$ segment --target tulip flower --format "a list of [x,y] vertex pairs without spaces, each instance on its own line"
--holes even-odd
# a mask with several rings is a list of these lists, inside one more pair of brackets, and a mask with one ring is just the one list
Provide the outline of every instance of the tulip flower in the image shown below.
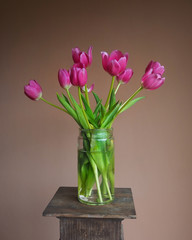
[[129,68],[127,68],[127,69],[116,77],[117,81],[120,83],[125,84],[129,82],[133,74],[133,70]]
[[148,65],[143,76],[141,80],[142,87],[146,89],[153,90],[157,89],[158,88],[164,83],[165,79],[165,78],[162,77],[162,73],[163,74],[165,70],[164,71],[164,66],[161,66],[159,62],[155,62],[151,61]]
[[42,90],[41,86],[37,83],[38,82],[34,80],[30,80],[28,85],[25,85],[24,88],[24,92],[30,99],[35,100],[39,100],[41,98],[42,94]]
[[77,47],[75,48],[73,48],[72,51],[72,57],[75,64],[83,64],[81,65],[85,68],[89,66],[90,64],[91,66],[92,60],[92,47],[89,47],[88,51],[87,53],[83,52]]
[[142,78],[142,84],[143,88],[151,90],[154,90],[158,88],[164,83],[165,79],[166,78],[161,78],[163,77],[159,74],[151,74],[147,76],[144,75]]
[[104,70],[108,72],[110,75],[115,76],[119,75],[120,74],[124,71],[125,71],[128,59],[128,53],[123,54],[122,52],[118,50],[114,50],[109,56],[107,52],[101,52],[102,58],[102,63]]
[[72,85],[70,79],[70,71],[68,71],[64,69],[60,69],[58,72],[58,79],[61,87],[65,89],[69,89]]
[[150,69],[151,73],[161,74],[161,76],[164,72],[165,71],[164,66],[160,66],[162,65],[158,62],[150,61],[150,62],[146,68],[145,73],[149,71]]
[[85,68],[72,67],[70,75],[70,78],[72,85],[81,87],[85,86],[85,85],[87,82],[87,72]]

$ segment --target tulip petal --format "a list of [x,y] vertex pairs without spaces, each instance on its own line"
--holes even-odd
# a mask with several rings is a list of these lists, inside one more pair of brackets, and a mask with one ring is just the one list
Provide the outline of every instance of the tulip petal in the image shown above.
[[121,57],[125,57],[124,56],[122,52],[118,50],[113,50],[115,51],[112,51],[109,57],[109,61],[116,60],[118,61]]
[[124,71],[124,72],[117,76],[117,81],[125,84],[129,82],[133,74],[133,70],[129,68]]
[[154,69],[155,69],[161,66],[159,62],[153,62],[152,66],[153,68]]
[[158,66],[159,67],[155,68],[153,72],[157,74],[161,74],[161,76],[164,72],[165,71],[164,66],[160,66],[162,65]]
[[153,63],[152,59],[147,66],[145,70],[145,73],[149,71],[150,68],[151,70]]
[[72,85],[77,86],[78,86],[77,73],[77,68],[73,67],[71,70],[70,78]]
[[158,88],[164,83],[165,79],[166,78],[161,78],[161,75],[159,74],[152,74],[150,75],[144,79],[142,80],[142,84],[144,88],[151,90],[154,90]]
[[75,48],[73,48],[72,51],[72,56],[74,63],[79,63],[80,59],[80,56],[81,52],[79,48],[77,47]]
[[106,52],[101,52],[102,58],[102,64],[105,71],[108,71],[108,53]]
[[129,55],[127,52],[123,55],[125,56],[127,61],[128,61]]
[[84,67],[87,67],[89,62],[88,61],[88,55],[84,52],[83,51],[80,55],[80,63],[82,63]]
[[34,100],[39,100],[41,98],[42,94],[42,90],[41,86],[37,83],[38,82],[34,80],[30,80],[28,85],[25,85],[24,88],[24,92],[26,95],[27,96],[31,99]]
[[165,79],[166,78],[163,78],[159,77],[161,78],[156,78],[156,82],[155,80],[154,82],[151,86],[151,89],[149,90],[154,90],[158,88],[164,83]]
[[81,63],[77,63],[73,64],[72,68],[83,68],[85,66]]
[[89,93],[93,91],[94,87],[94,85],[93,83],[89,89],[88,87],[88,91]]
[[78,86],[82,87],[85,86],[86,82],[87,84],[87,72],[85,68],[83,68],[79,70],[78,73]]
[[154,81],[156,81],[156,75],[154,74],[152,74],[146,77],[142,80],[143,87],[147,89],[151,89],[152,84],[153,86]]
[[150,62],[147,67],[146,66],[145,72],[147,72],[150,70],[148,69],[153,69],[153,73],[157,74],[161,74],[161,76],[164,72],[165,71],[164,66],[160,66],[162,65],[158,62],[150,61]]
[[[88,93],[92,92],[94,88],[94,84],[92,84],[90,88],[87,89]],[[85,91],[85,87],[84,85],[81,89],[84,93]]]
[[69,72],[65,69],[60,69],[58,73],[58,78],[60,85],[62,88],[69,89],[71,86],[70,77]]
[[92,61],[92,51],[93,47],[91,45],[88,50],[88,57],[89,65],[91,65]]
[[146,71],[142,78],[142,80],[143,80],[148,77],[148,76],[152,74],[153,70],[151,67],[150,69],[148,69],[147,73]]
[[118,62],[120,66],[120,70],[118,71],[122,72],[125,71],[127,63],[127,61],[126,57],[121,57]]
[[108,72],[113,76],[117,76],[120,72],[121,67],[118,61],[117,60],[113,60],[109,63],[108,68]]

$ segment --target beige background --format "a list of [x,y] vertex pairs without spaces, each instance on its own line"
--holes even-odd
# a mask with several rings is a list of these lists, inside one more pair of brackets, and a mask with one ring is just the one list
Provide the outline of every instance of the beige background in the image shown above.
[[[22,240],[59,239],[59,221],[54,218],[45,218],[40,215],[59,186],[77,186],[76,166],[77,162],[76,146],[78,131],[76,123],[68,116],[59,111],[48,106],[42,102],[34,102],[25,97],[23,93],[23,87],[31,79],[37,79],[42,86],[44,98],[57,104],[56,92],[62,92],[57,80],[57,72],[59,68],[68,68],[72,65],[71,48],[77,46],[86,51],[91,44],[93,48],[93,65],[88,69],[89,79],[89,84],[95,83],[95,90],[101,97],[105,98],[110,84],[110,76],[102,70],[100,51],[106,51],[110,52],[115,49],[129,52],[130,56],[128,66],[134,68],[134,76],[129,84],[120,88],[117,98],[125,100],[140,84],[140,79],[146,66],[151,59],[161,62],[166,68],[166,83],[159,89],[155,91],[144,91],[139,95],[147,97],[121,116],[114,124],[114,132],[116,143],[116,187],[132,187],[137,214],[137,220],[124,220],[125,239],[138,240],[192,240],[192,193],[191,184],[192,180],[191,137],[191,96],[192,82],[191,77],[192,5],[190,0],[176,1],[120,1],[75,1],[5,1],[1,6],[1,45],[0,95],[1,117],[0,134],[1,138],[0,151],[0,239],[5,240],[17,239]],[[76,89],[70,90],[75,93]]]

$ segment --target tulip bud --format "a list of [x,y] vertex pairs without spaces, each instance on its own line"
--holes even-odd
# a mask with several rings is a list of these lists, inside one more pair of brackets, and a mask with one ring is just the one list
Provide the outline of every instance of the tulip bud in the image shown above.
[[80,61],[80,56],[81,52],[79,48],[77,47],[75,48],[73,48],[72,51],[72,56],[74,63],[79,63]]
[[123,54],[122,52],[118,50],[114,50],[109,56],[107,52],[101,52],[102,58],[102,63],[104,70],[108,72],[110,75],[115,76],[119,75],[120,74],[124,71],[125,71],[128,59],[128,53]]
[[152,69],[152,73],[159,74],[161,74],[161,76],[164,72],[165,71],[164,66],[160,66],[162,65],[158,62],[150,61],[150,62],[146,68],[145,73],[149,71],[151,69]]
[[85,85],[87,82],[87,72],[85,68],[72,67],[71,71],[70,78],[72,85],[81,87],[85,86]]
[[159,74],[149,74],[151,75],[146,75],[145,77],[145,74],[142,78],[142,85],[145,89],[154,90],[158,88],[164,83],[165,79],[166,78],[161,78],[163,77]]
[[72,57],[75,64],[81,64],[83,68],[84,67],[85,68],[89,66],[90,64],[91,66],[92,60],[92,47],[89,47],[88,51],[87,53],[83,52],[77,47],[75,48],[73,48],[72,51]]
[[70,75],[68,71],[64,69],[60,69],[58,73],[58,79],[61,87],[65,89],[69,89],[72,85],[70,79]]
[[164,83],[165,79],[165,78],[162,77],[162,73],[163,74],[165,70],[164,71],[164,66],[161,66],[159,62],[155,62],[151,61],[146,68],[145,73],[142,78],[141,81],[142,86],[146,89],[153,90],[157,89],[158,88]]
[[42,90],[41,86],[37,83],[38,82],[34,80],[30,80],[28,85],[25,85],[24,88],[24,92],[26,95],[27,96],[31,99],[34,100],[39,100],[42,96]]
[[117,81],[122,83],[125,84],[129,82],[133,74],[133,70],[129,68],[126,69],[126,70],[119,75],[117,77]]

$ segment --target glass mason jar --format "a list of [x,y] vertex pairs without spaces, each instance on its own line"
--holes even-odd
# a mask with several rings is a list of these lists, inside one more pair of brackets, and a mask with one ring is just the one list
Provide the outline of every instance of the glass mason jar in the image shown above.
[[114,151],[113,128],[109,129],[80,129],[78,140],[78,198],[80,202],[90,205],[102,205],[113,201],[114,197]]

